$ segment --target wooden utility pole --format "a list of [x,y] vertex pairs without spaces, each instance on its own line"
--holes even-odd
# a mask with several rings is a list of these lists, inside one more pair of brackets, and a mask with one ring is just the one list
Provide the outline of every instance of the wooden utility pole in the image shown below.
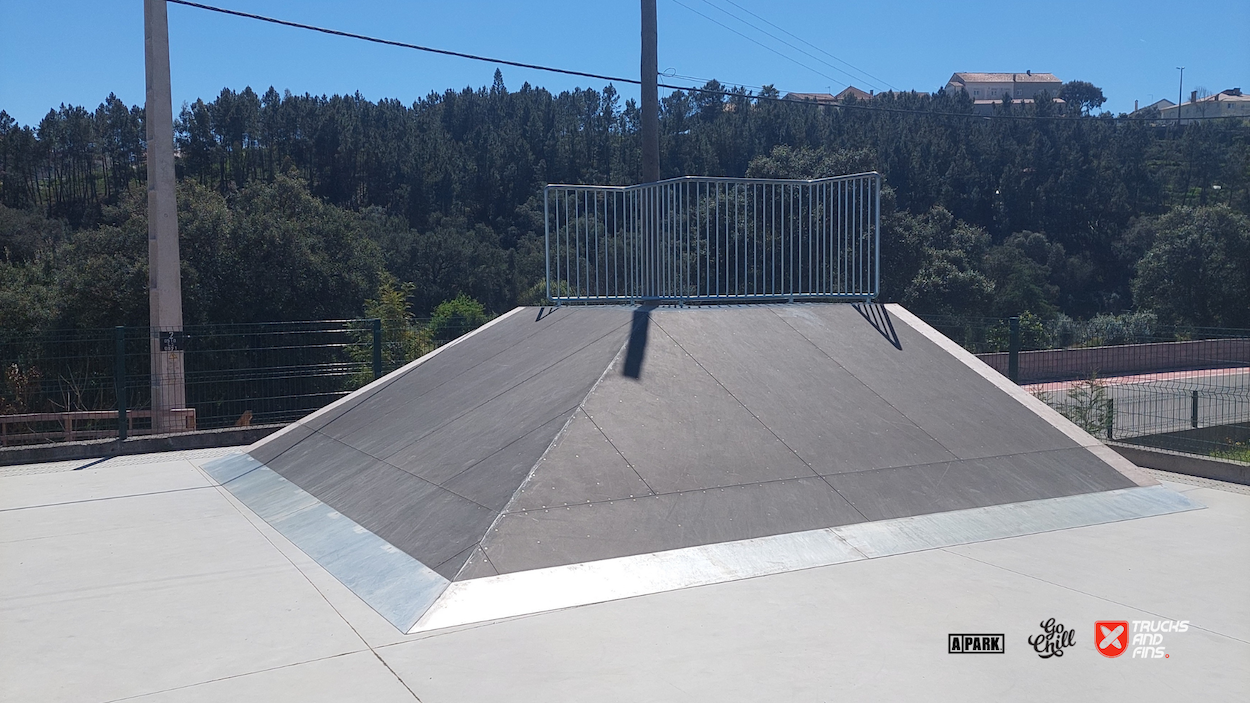
[[659,115],[658,92],[657,23],[655,0],[641,0],[642,25],[641,48],[641,97],[642,119],[641,131],[642,151],[642,181],[647,183],[659,181]]
[[1183,72],[1186,67],[1177,67],[1180,73],[1178,88],[1177,117],[1178,130],[1181,123],[1181,115],[1183,107]]
[[171,411],[186,407],[183,349],[183,330],[178,229],[175,195],[175,177],[167,9],[165,0],[144,0],[146,88],[145,118],[147,143],[146,153],[148,197],[150,339],[151,357],[151,399],[153,432],[174,432],[182,428]]

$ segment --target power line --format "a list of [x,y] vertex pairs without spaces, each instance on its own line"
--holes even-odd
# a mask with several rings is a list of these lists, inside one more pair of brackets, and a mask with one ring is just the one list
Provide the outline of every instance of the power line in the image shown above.
[[678,0],[671,0],[676,4],[738,35],[766,49],[779,56],[840,85],[848,85],[816,69],[761,42],[683,3]]
[[723,0],[726,2],[795,39],[866,76],[871,79],[879,81],[892,89],[897,91],[898,89],[887,81],[879,78],[857,67],[810,42],[769,21],[763,17],[740,5],[730,0]]
[[[641,85],[641,80],[572,70],[494,58],[379,38],[290,21],[183,0],[165,0],[169,3],[183,5],[207,11],[379,44],[484,62],[541,71],[635,85]],[[779,97],[659,83],[662,88],[733,98],[743,98],[759,102],[770,102],[819,107],[835,107],[840,109],[924,116],[983,119],[1046,120],[1071,120],[1072,118],[1059,116],[1013,115],[982,115],[905,109],[845,103],[834,106],[813,101],[796,101]],[[1114,117],[1110,118],[1095,118],[1099,121],[1155,121],[1145,118]],[[1237,119],[1239,116],[1188,117],[1187,120],[1208,120]]]
[[[845,70],[834,65],[789,42],[735,14],[715,4],[709,0],[701,0],[707,5],[729,16],[753,29],[798,52],[821,63],[838,72],[845,75],[852,80],[865,80],[862,78],[858,78]],[[873,83],[869,82],[871,88],[877,88],[881,87]],[[861,71],[853,66],[850,66],[860,73],[866,75],[866,72]]]
[[544,66],[482,56],[384,39],[305,24],[183,0],[167,0],[167,2],[187,6],[218,13],[262,21],[275,24],[386,45],[472,60],[562,74],[632,84],[640,84],[639,80]]

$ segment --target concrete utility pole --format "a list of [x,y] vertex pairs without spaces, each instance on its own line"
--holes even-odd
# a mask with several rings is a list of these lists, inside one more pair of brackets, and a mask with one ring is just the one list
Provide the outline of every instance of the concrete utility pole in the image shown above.
[[641,98],[642,120],[641,130],[642,152],[642,181],[648,183],[658,181],[659,177],[658,90],[657,25],[655,0],[641,0],[642,25],[641,48]]
[[183,327],[178,229],[175,196],[175,176],[167,11],[166,0],[144,0],[146,87],[145,113],[147,148],[150,314],[151,399],[153,432],[170,432],[183,428],[170,411],[186,407],[182,328]]

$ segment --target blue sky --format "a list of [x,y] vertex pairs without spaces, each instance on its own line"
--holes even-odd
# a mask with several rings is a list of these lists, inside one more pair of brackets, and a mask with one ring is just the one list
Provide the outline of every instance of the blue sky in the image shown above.
[[[1178,4],[1150,0],[1018,3],[963,1],[787,2],[775,0],[659,0],[659,66],[682,75],[752,86],[772,83],[783,91],[822,92],[851,83],[863,88],[936,90],[956,71],[1050,71],[1064,80],[1085,79],[1103,88],[1113,112],[1132,110],[1133,100],[1177,99],[1177,66],[1185,65],[1185,93],[1200,86],[1215,92],[1232,86],[1250,90],[1250,1],[1236,0]],[[550,0],[542,2],[375,0],[206,0],[210,4],[418,44],[611,75],[638,76],[638,2]],[[396,98],[408,103],[433,91],[490,84],[495,66],[374,45],[169,5],[174,104],[214,96],[224,87],[332,94],[359,92],[369,99]],[[95,108],[110,91],[131,105],[144,101],[142,0],[0,0],[0,107],[23,124],[35,124],[51,108],[65,102]],[[579,86],[603,87],[600,82],[504,67],[505,83],[515,89],[526,81],[558,91]],[[743,24],[716,8],[722,8],[852,74],[852,78]],[[880,80],[869,79],[744,12],[742,7]],[[799,61],[793,62],[697,14],[702,13]],[[633,86],[617,86],[624,96],[637,96]]]

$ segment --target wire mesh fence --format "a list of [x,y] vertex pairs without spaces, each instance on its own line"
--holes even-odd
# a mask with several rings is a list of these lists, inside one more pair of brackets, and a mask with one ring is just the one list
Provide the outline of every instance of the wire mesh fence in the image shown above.
[[[410,322],[357,319],[323,321],[187,326],[178,337],[178,353],[182,355],[182,378],[154,377],[151,356],[154,352],[150,328],[64,330],[33,335],[0,332],[0,361],[4,376],[0,391],[0,446],[152,434],[158,428],[186,431],[289,422],[327,404],[472,329],[472,324],[454,321],[431,325],[425,320]],[[158,425],[152,416],[152,386],[180,382],[185,390],[185,406],[172,410],[169,424]]]
[[1250,461],[1250,330],[1187,327],[1160,325],[1145,316],[1096,319],[1090,321],[945,317],[933,316],[925,320],[1095,436],[1181,451]]
[[[949,317],[929,316],[925,321],[1098,437],[1250,461],[1250,330],[1212,329],[1158,325],[1149,320],[1088,321]],[[182,431],[289,422],[329,403],[470,330],[473,325],[360,319],[186,327],[180,337],[186,405],[173,411],[172,424]],[[28,335],[0,332],[0,446],[148,434],[156,430],[152,409],[152,331],[145,327],[62,331]],[[159,384],[178,380],[157,378]]]

